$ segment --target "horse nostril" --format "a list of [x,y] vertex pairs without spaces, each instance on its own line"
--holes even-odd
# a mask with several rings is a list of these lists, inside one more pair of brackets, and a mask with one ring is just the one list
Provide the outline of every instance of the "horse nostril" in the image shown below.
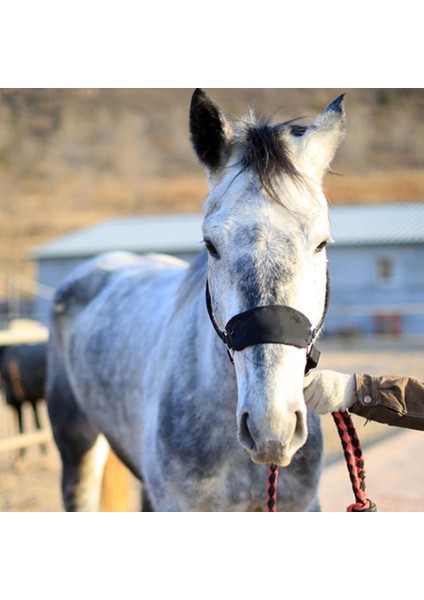
[[304,414],[300,411],[296,411],[295,413],[296,423],[295,427],[294,436],[296,438],[302,438],[304,437],[307,430],[306,429],[306,419]]
[[243,446],[247,447],[250,450],[255,450],[256,445],[252,436],[249,429],[248,424],[249,413],[245,412],[247,413],[243,413],[240,419],[240,428],[239,430],[240,440]]

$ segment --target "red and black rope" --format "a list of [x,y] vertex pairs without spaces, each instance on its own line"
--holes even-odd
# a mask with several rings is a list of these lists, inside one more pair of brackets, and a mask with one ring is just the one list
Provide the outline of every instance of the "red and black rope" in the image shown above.
[[376,512],[376,505],[366,497],[365,472],[364,460],[360,443],[350,415],[347,411],[331,413],[336,424],[341,441],[352,487],[356,502],[347,507],[347,512]]
[[268,477],[267,500],[267,512],[277,512],[277,491],[278,469],[278,465],[274,464],[270,464],[268,470]]
[[[355,503],[347,507],[347,512],[376,512],[376,505],[366,497],[365,474],[364,460],[360,443],[350,415],[347,411],[332,413],[341,441],[355,499]],[[267,512],[277,512],[277,493],[278,465],[270,464],[268,470],[267,507]]]

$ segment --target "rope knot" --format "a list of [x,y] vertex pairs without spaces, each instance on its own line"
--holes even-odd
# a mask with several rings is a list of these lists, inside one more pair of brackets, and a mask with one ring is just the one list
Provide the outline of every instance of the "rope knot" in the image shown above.
[[368,498],[365,503],[356,503],[352,504],[347,507],[347,512],[375,512],[377,511],[376,504],[370,500]]

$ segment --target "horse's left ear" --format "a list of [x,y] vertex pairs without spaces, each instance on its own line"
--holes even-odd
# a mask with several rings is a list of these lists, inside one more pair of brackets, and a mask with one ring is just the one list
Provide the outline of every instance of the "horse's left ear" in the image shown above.
[[344,105],[345,94],[343,94],[334,100],[323,113],[318,116],[314,122],[306,131],[301,139],[301,150],[299,153],[299,159],[302,167],[308,172],[312,171],[314,175],[321,179],[328,170],[331,162],[338,148],[344,137],[346,129],[346,119]]

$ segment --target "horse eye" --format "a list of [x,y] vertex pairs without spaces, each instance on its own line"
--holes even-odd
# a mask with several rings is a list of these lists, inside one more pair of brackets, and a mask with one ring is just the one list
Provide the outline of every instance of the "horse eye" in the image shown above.
[[317,253],[321,252],[327,245],[327,240],[322,241],[317,247],[315,251]]
[[211,241],[206,239],[205,241],[204,239],[205,245],[205,246],[210,256],[214,258],[219,258],[219,254],[217,250]]

